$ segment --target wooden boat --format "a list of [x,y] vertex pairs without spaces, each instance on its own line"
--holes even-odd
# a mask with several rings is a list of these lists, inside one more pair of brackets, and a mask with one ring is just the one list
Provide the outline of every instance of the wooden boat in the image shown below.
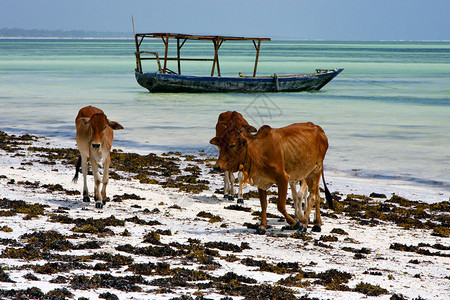
[[[288,75],[279,75],[275,73],[273,76],[256,76],[261,42],[270,40],[270,38],[257,38],[222,36],[192,35],[168,33],[135,33],[136,51],[136,63],[135,76],[138,83],[151,92],[285,92],[318,91],[342,71],[342,67],[330,70],[326,69],[317,69],[312,73]],[[240,75],[235,77],[221,76],[218,54],[219,49],[224,41],[252,41],[256,50],[256,55],[253,76],[244,76]],[[214,48],[214,58],[210,59],[188,58],[181,58],[180,51],[187,40],[193,40],[212,41]],[[210,76],[181,75],[181,61],[212,61],[212,68]],[[141,44],[145,38],[161,38],[165,46],[164,56],[160,59],[159,52],[140,51]],[[158,68],[157,72],[142,72],[142,60],[156,60]],[[169,40],[176,40],[177,52],[177,57],[168,57],[168,50]],[[178,73],[167,68],[167,61],[177,61]]]

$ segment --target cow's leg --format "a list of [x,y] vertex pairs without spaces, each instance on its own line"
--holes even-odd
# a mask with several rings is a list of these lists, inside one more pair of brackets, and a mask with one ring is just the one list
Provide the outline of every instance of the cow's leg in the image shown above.
[[278,202],[277,207],[280,213],[284,216],[286,220],[289,225],[296,229],[297,222],[287,213],[286,208],[286,200],[287,196],[288,182],[287,178],[280,178],[277,180],[278,194]]
[[[306,208],[308,204],[308,198],[309,200],[308,193],[308,186],[306,180],[302,180],[300,184],[300,189],[298,193],[299,193],[300,201],[301,212],[302,218],[304,217]],[[301,220],[300,218],[299,220]]]
[[291,190],[293,202],[294,202],[295,216],[297,220],[302,220],[303,216],[302,217],[303,213],[301,205],[302,204],[296,189],[296,182],[290,182],[289,185]]
[[316,172],[309,175],[306,179],[310,194],[309,193],[308,200],[308,204],[306,209],[305,216],[302,223],[304,227],[301,229],[305,232],[309,221],[309,216],[314,205],[316,209],[316,220],[314,222],[315,224],[312,231],[319,232],[321,231],[321,226],[320,211],[319,207],[320,205],[319,188],[320,172]]
[[267,227],[267,216],[266,212],[267,208],[267,191],[258,188],[259,198],[260,198],[261,210],[261,223],[259,227],[257,228],[256,233],[259,234],[265,234]]
[[229,189],[229,178],[228,171],[225,171],[224,176],[224,198],[228,199]]
[[243,172],[239,171],[238,173],[239,187],[238,194],[238,198],[237,203],[244,203],[243,194]]
[[291,182],[290,185],[293,197],[294,203],[295,212],[295,216],[300,222],[304,217],[304,206],[303,206],[306,201],[307,187],[306,181],[302,180],[300,184],[300,189],[298,192],[296,189],[296,182]]
[[88,165],[88,158],[89,157],[81,155],[82,163],[81,161],[82,166],[83,180],[83,202],[90,202],[89,194],[88,189],[87,181]]
[[315,206],[315,212],[314,227],[313,225],[312,231],[316,232],[320,232],[321,230],[322,223],[320,213],[320,198],[321,197],[317,196]]
[[103,183],[101,192],[102,204],[105,204],[106,202],[107,197],[106,196],[106,189],[109,179],[109,171],[110,161],[110,157],[108,154],[108,157],[105,162],[103,168],[103,176],[102,183]]
[[96,202],[96,208],[103,208],[102,197],[100,191],[100,185],[102,181],[99,171],[99,167],[95,159],[91,158],[91,164],[93,172],[94,178],[94,199]]
[[235,179],[233,174],[232,172],[228,172],[229,178],[228,177],[229,181],[230,193],[228,196],[228,200],[229,200],[233,201],[234,199],[235,192],[234,189],[234,183]]

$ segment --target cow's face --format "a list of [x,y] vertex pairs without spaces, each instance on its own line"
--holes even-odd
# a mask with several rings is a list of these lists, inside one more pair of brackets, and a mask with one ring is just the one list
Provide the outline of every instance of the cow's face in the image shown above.
[[90,122],[91,138],[91,148],[95,151],[99,151],[101,148],[104,136],[105,130],[107,129],[108,125],[108,121],[105,115],[103,114],[96,114],[92,115],[89,122]]
[[245,136],[242,132],[242,130],[227,130],[223,136],[211,139],[210,143],[217,146],[219,149],[219,157],[215,165],[215,169],[223,171],[229,171],[234,172],[238,171],[241,164],[245,163],[245,159],[247,152],[247,141]]
[[93,151],[99,152],[102,147],[102,143],[104,142],[105,131],[109,128],[116,130],[124,128],[118,123],[113,121],[109,121],[105,114],[97,113],[92,115],[90,119],[83,119],[84,124],[89,125],[90,135],[90,146]]

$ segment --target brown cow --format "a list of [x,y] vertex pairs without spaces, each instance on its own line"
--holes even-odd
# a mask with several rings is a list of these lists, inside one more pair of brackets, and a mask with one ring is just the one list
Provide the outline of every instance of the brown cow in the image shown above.
[[[255,135],[243,134],[241,130],[237,130],[234,114],[227,125],[227,131],[220,137],[212,138],[211,143],[219,146],[220,154],[215,167],[222,170],[237,169],[240,165],[251,185],[258,187],[259,195],[262,209],[261,224],[256,232],[264,235],[267,225],[267,218],[266,214],[267,204],[267,190],[275,183],[278,188],[278,209],[284,216],[293,229],[306,230],[311,209],[315,205],[315,218],[313,231],[321,231],[319,187],[320,178],[323,174],[323,162],[328,146],[328,140],[322,128],[312,123],[297,123],[278,129],[274,129],[266,125],[262,126]],[[288,183],[304,180],[309,190],[308,203],[304,216],[297,222],[286,212],[286,200]],[[332,208],[332,200],[323,178],[328,206]]]
[[[243,176],[242,172],[236,169],[232,169],[230,170],[225,170],[224,179],[224,198],[227,198],[229,200],[234,200],[234,177],[233,172],[238,172],[239,185],[238,198],[237,203],[243,203],[243,195],[242,191],[243,185]],[[230,120],[233,113],[232,111],[227,111],[220,114],[216,126],[216,137],[220,137],[226,132],[227,124]],[[242,130],[242,127],[245,126],[249,132],[257,132],[256,128],[248,124],[248,122],[244,119],[240,113],[234,111],[238,130]]]
[[[118,123],[113,121],[109,121],[103,111],[97,108],[88,105],[80,110],[75,120],[76,130],[76,138],[77,146],[80,152],[80,156],[77,163],[75,176],[72,181],[77,182],[80,165],[81,165],[84,180],[83,197],[83,202],[90,202],[87,185],[88,159],[90,160],[93,172],[95,182],[94,191],[94,198],[96,202],[96,208],[102,208],[106,199],[106,188],[109,178],[110,152],[113,141],[113,130],[119,130],[124,128]],[[103,167],[103,178],[102,180],[99,171],[99,167]],[[102,189],[100,193],[100,184],[103,183]]]

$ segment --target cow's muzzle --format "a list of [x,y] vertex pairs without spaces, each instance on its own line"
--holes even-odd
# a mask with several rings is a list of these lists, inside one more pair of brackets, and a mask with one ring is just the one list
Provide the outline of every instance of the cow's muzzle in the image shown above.
[[221,172],[222,171],[220,167],[218,166],[214,166],[213,169],[213,171],[217,172]]
[[99,149],[100,147],[100,143],[93,143],[91,144],[93,149]]

